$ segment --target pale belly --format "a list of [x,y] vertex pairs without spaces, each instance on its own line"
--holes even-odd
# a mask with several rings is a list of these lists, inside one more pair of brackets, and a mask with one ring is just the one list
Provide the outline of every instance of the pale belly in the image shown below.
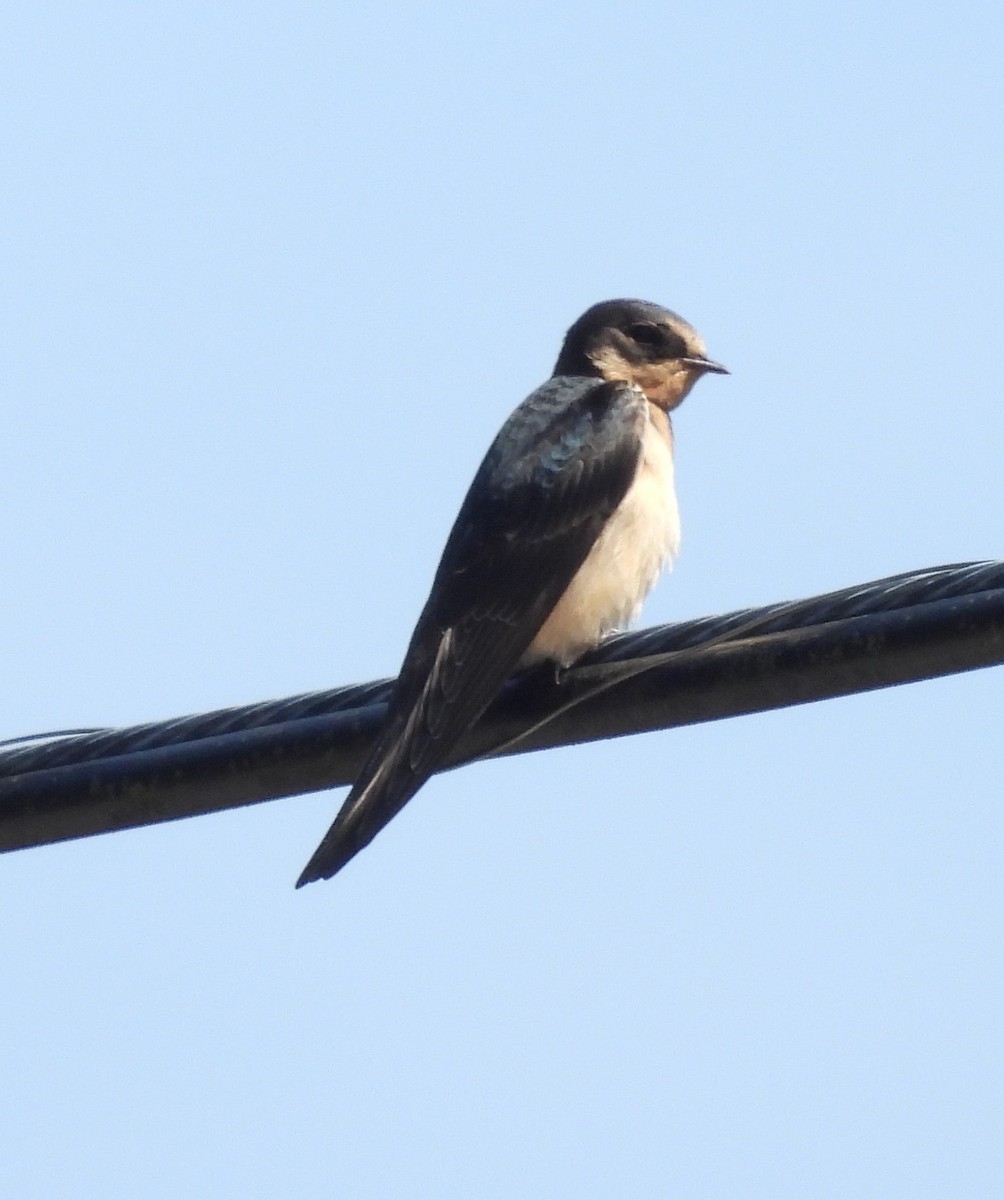
[[674,484],[673,458],[668,432],[651,421],[646,429],[638,471],[628,493],[609,520],[583,564],[531,644],[522,662],[552,659],[567,666],[610,633],[622,628],[638,615],[644,600],[664,568],[672,563],[679,549],[680,527]]

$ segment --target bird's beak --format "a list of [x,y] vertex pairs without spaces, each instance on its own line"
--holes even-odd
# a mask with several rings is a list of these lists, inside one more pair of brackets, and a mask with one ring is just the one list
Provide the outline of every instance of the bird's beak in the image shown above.
[[730,374],[729,370],[723,365],[712,360],[698,357],[684,357],[680,361],[689,366],[704,373]]

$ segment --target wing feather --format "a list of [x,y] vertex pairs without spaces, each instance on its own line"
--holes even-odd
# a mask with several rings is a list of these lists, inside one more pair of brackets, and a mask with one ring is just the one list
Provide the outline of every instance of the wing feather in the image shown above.
[[530,396],[505,423],[476,475],[448,539],[429,598],[417,624],[389,704],[386,722],[339,814],[298,881],[298,885],[333,875],[375,836],[434,772],[444,765],[458,739],[477,721],[518,663],[578,570],[605,524],[630,487],[639,462],[646,402],[642,394],[628,385],[583,378],[554,378]]

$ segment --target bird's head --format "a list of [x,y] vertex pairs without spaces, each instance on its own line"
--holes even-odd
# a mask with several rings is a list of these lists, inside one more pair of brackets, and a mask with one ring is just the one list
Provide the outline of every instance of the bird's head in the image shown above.
[[553,375],[597,376],[604,379],[628,382],[640,387],[652,403],[667,412],[679,405],[699,378],[706,373],[729,374],[724,366],[708,358],[704,341],[694,328],[676,314],[653,303],[635,300],[613,300],[599,303],[588,310],[569,328]]

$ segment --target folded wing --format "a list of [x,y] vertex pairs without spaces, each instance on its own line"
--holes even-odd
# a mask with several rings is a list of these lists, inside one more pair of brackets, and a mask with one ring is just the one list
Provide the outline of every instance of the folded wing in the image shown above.
[[490,448],[463,503],[441,559],[428,600],[415,629],[389,704],[387,719],[338,816],[299,879],[297,886],[335,874],[391,820],[434,772],[445,765],[456,742],[477,721],[512,672],[588,554],[599,533],[628,490],[638,466],[647,403],[641,391],[629,385],[575,377],[557,377],[532,394],[510,417]]

